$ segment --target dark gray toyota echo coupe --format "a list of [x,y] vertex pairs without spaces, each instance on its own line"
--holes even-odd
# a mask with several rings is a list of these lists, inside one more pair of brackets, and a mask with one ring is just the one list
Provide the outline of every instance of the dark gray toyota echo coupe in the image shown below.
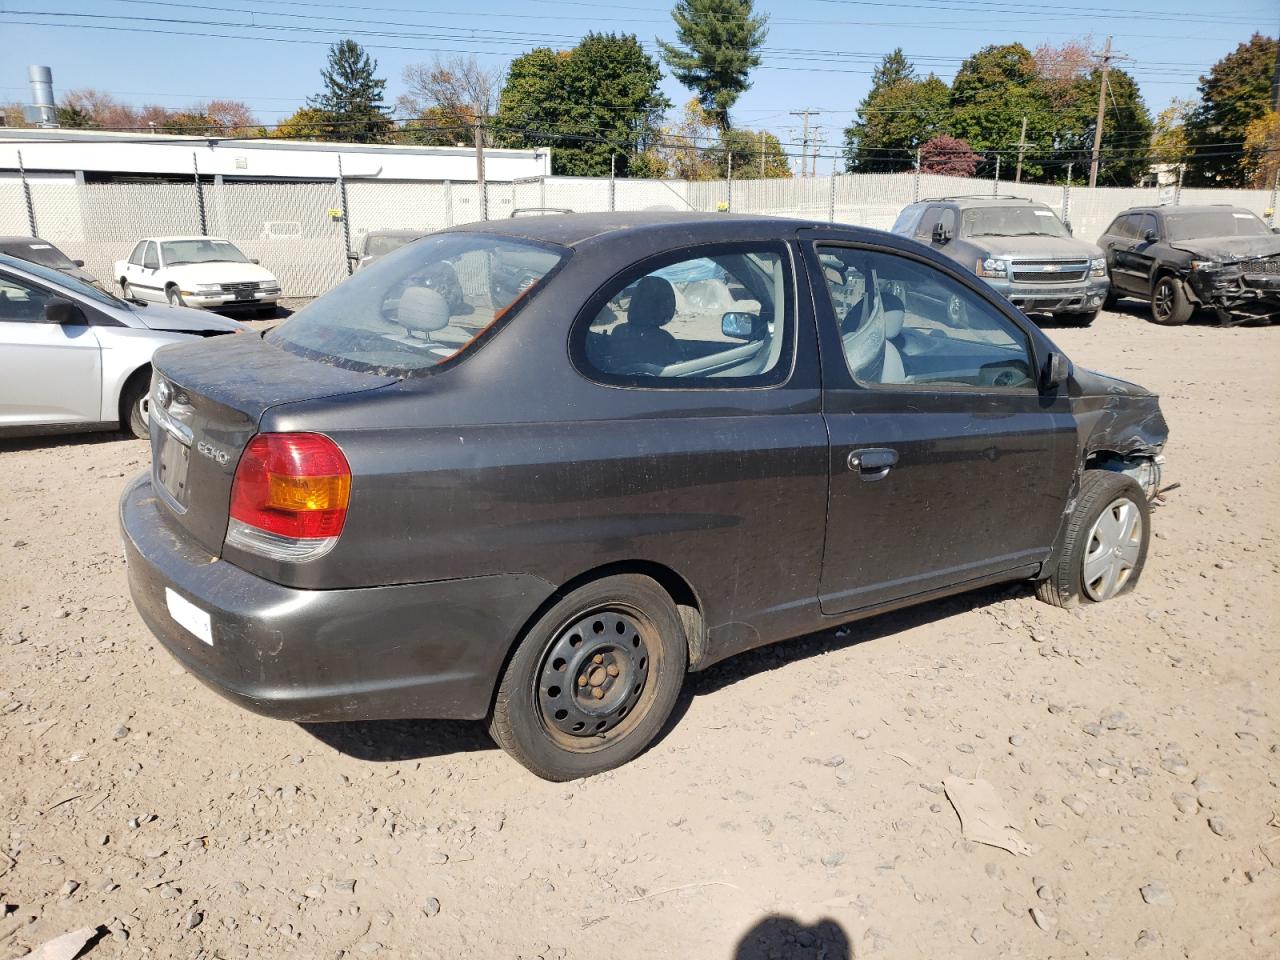
[[188,670],[237,703],[266,715],[306,722],[386,718],[486,718],[495,740],[539,777],[582,778],[629,761],[651,742],[670,713],[685,675],[740,651],[984,584],[1024,579],[1053,604],[1106,601],[1133,588],[1143,568],[1166,428],[1155,396],[1138,386],[1073,367],[1045,335],[983,282],[911,240],[853,226],[728,215],[624,213],[508,219],[436,232],[381,259],[265,335],[220,338],[157,352],[150,397],[152,470],[129,485],[120,506],[133,599],[146,623]]

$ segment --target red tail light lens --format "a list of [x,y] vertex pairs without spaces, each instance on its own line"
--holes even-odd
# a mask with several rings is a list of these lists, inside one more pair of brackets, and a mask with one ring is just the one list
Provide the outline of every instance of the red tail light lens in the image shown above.
[[254,437],[244,450],[235,473],[231,497],[230,516],[233,521],[282,537],[303,540],[331,539],[340,536],[350,500],[351,472],[345,456],[333,440],[321,434],[307,433],[263,433]]

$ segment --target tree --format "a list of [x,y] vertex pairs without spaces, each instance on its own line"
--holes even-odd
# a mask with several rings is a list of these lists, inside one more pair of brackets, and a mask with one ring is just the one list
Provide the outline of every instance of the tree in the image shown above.
[[[958,71],[951,88],[952,117],[949,126],[951,134],[968,142],[978,151],[1010,151],[1018,145],[1023,116],[1027,118],[1027,141],[1036,144],[1055,144],[1060,122],[1054,115],[1048,88],[1041,80],[1036,61],[1028,49],[1021,44],[987,46],[964,61]],[[1022,166],[1026,179],[1039,179],[1045,172],[1032,151]]]
[[677,0],[672,12],[678,43],[658,42],[663,58],[678,81],[696,94],[701,105],[722,131],[730,129],[729,111],[741,95],[750,87],[749,72],[762,62],[758,52],[767,35],[767,15],[754,15],[753,0]]
[[961,177],[972,177],[976,171],[979,158],[972,148],[966,141],[945,135],[940,135],[929,140],[920,147],[920,172]]
[[685,104],[681,117],[677,122],[664,125],[653,138],[650,146],[636,163],[636,168],[643,171],[641,175],[654,178],[671,178],[687,180],[710,180],[719,176],[717,160],[710,148],[717,135],[717,127],[714,121],[695,96]]
[[491,117],[496,106],[502,81],[502,71],[481,66],[474,56],[454,56],[445,61],[438,57],[430,64],[413,64],[405,67],[402,78],[409,91],[397,99],[397,105],[402,114],[414,118],[424,118],[428,121],[416,128],[417,135],[453,143],[479,135],[478,123]]
[[1254,34],[1251,39],[1217,62],[1206,76],[1199,78],[1200,103],[1186,123],[1187,142],[1190,153],[1185,179],[1188,184],[1212,186],[1244,186],[1249,181],[1249,170],[1240,161],[1250,123],[1264,116],[1268,110],[1277,50],[1277,39]]
[[295,140],[327,140],[334,127],[334,116],[327,111],[312,107],[302,107],[289,117],[279,123],[274,130],[270,132],[269,137],[274,139]]
[[1175,99],[1168,107],[1159,114],[1154,123],[1151,138],[1151,148],[1150,153],[1152,162],[1158,164],[1175,165],[1183,162],[1187,154],[1187,145],[1185,124],[1196,105],[1194,101],[1183,99]]
[[651,145],[660,113],[670,105],[660,91],[661,67],[644,51],[635,35],[589,33],[577,46],[566,52],[540,48],[516,58],[511,64],[495,116],[498,141],[512,147],[552,146],[553,171],[560,175],[601,176],[610,174],[612,157],[617,176],[631,176],[631,163]]
[[222,133],[222,128],[207,113],[194,109],[171,113],[158,125],[160,131],[168,134],[191,135],[217,135]]
[[385,141],[389,135],[392,123],[385,113],[384,97],[386,81],[376,77],[377,61],[372,59],[356,41],[347,39],[330,46],[327,68],[322,71],[325,88],[323,93],[308,100],[308,106],[328,114],[330,118],[325,139],[365,143]]
[[226,136],[247,136],[257,134],[262,128],[248,105],[240,101],[218,99],[211,101],[205,106],[199,108]]
[[722,133],[719,144],[712,152],[718,176],[725,177],[729,176],[729,158],[732,157],[732,170],[734,179],[778,178],[790,177],[792,173],[787,157],[777,136],[771,133],[746,129],[732,129]]
[[932,74],[923,80],[918,79],[912,66],[899,49],[885,56],[873,73],[871,89],[861,103],[854,121],[844,130],[846,170],[857,172],[893,172],[908,169],[913,165],[915,149],[945,130],[950,112],[950,92],[947,86]]
[[95,125],[92,118],[86,111],[74,105],[63,104],[56,107],[57,121],[60,127],[69,128],[89,128]]
[[1271,188],[1277,183],[1277,172],[1280,167],[1280,112],[1270,111],[1248,124],[1246,131],[1244,153],[1241,164],[1251,186],[1261,189]]

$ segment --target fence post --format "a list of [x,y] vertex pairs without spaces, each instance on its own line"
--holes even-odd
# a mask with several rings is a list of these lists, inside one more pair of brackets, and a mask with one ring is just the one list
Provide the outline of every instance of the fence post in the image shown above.
[[1067,177],[1063,189],[1063,222],[1069,221],[1070,215],[1070,193],[1073,168],[1073,162],[1069,162],[1067,169]]
[[1182,187],[1184,164],[1179,163],[1177,167],[1177,179],[1175,189],[1174,202],[1174,206],[1180,205],[1180,199]]
[[733,190],[733,155],[731,150],[727,152],[727,193],[726,212],[732,212]]
[[1280,167],[1278,165],[1272,188],[1270,199],[1268,223],[1271,227],[1275,225],[1275,210],[1277,201],[1277,197],[1280,192]]
[[616,154],[611,152],[610,165],[609,196],[609,211],[613,213],[616,209]]
[[995,178],[993,182],[993,197],[998,196],[998,189],[1000,170],[1001,156],[997,151],[995,170]]
[[487,197],[487,188],[485,170],[485,162],[483,140],[483,125],[477,124],[474,131],[475,139],[475,152],[480,220],[488,220]]
[[547,204],[546,197],[546,187],[545,176],[541,176],[539,179],[540,194],[539,201],[539,206],[545,209]]
[[913,179],[913,203],[918,202],[920,198],[921,152],[919,148],[915,151],[915,163]]
[[17,151],[17,158],[22,186],[24,193],[26,207],[31,235],[34,237],[38,237],[37,227],[32,196],[28,182],[25,173],[21,151]]
[[201,236],[208,236],[206,212],[204,198],[198,170],[198,160],[196,152],[193,151],[193,174]]
[[835,223],[836,187],[836,161],[833,159],[830,181],[829,200],[829,222]]
[[337,183],[339,194],[343,232],[343,259],[348,276],[352,276],[353,266],[350,256],[351,250],[351,240],[347,191],[343,171],[341,153],[337,153]]
[[454,226],[452,190],[452,184],[450,180],[446,180],[443,184],[445,193],[445,202],[446,226]]

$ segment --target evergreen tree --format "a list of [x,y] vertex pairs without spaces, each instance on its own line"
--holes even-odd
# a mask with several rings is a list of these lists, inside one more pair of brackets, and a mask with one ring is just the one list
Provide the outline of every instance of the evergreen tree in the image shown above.
[[1217,62],[1200,82],[1201,101],[1186,123],[1187,144],[1191,152],[1186,173],[1186,182],[1193,185],[1216,186],[1246,186],[1249,181],[1249,164],[1241,161],[1250,123],[1264,116],[1269,110],[1271,86],[1275,71],[1277,39],[1255,34],[1251,39]]
[[918,79],[913,66],[899,48],[884,57],[873,73],[871,89],[861,103],[854,121],[844,132],[846,169],[855,172],[897,172],[911,168],[917,148],[946,129],[950,111],[950,91],[944,83],[932,74],[923,80]]
[[331,46],[328,55],[328,67],[321,72],[325,86],[324,92],[308,101],[308,106],[324,112],[330,117],[325,139],[366,143],[387,140],[392,123],[385,113],[384,97],[386,81],[376,77],[377,64],[355,40],[346,39]]
[[671,15],[676,24],[678,44],[657,41],[663,58],[678,81],[696,94],[701,105],[722,131],[730,129],[729,110],[750,85],[749,72],[762,62],[758,52],[767,35],[767,15],[754,15],[753,0],[677,0]]

